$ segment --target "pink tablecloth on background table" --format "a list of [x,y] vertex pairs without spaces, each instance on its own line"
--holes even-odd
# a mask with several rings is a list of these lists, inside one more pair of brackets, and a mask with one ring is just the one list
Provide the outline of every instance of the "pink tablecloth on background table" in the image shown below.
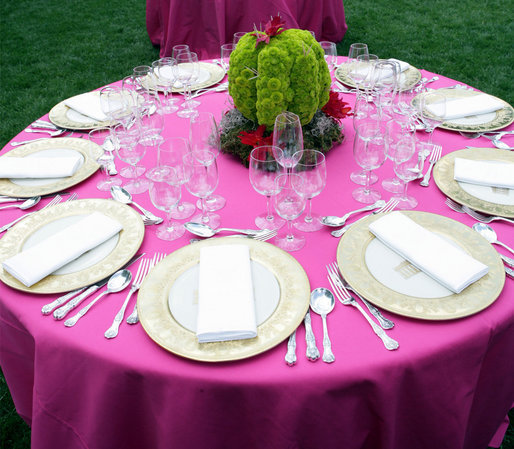
[[[433,322],[412,319],[385,312],[397,325],[388,333],[400,342],[400,349],[388,353],[357,310],[338,304],[327,319],[336,360],[333,364],[306,361],[303,325],[297,332],[298,362],[293,368],[284,364],[285,342],[259,356],[236,362],[212,364],[186,360],[162,349],[147,336],[141,326],[122,325],[118,338],[107,341],[103,335],[127,293],[111,294],[72,329],[40,314],[40,308],[59,295],[36,296],[19,292],[0,283],[0,362],[19,414],[32,426],[32,449],[195,448],[247,448],[444,449],[485,449],[514,401],[514,280],[507,279],[502,294],[490,307],[475,315],[457,320]],[[225,154],[219,157],[220,182],[217,191],[229,200],[221,213],[223,226],[252,227],[255,215],[263,209],[266,201],[251,188],[246,168]],[[356,168],[352,154],[353,129],[351,119],[344,120],[346,140],[327,155],[328,183],[322,194],[313,200],[313,208],[320,214],[340,214],[360,206],[352,199],[349,173]],[[312,288],[327,285],[325,265],[335,259],[338,241],[325,229],[308,235],[305,248],[292,254],[305,268]],[[408,191],[419,199],[418,210],[442,214],[472,226],[472,218],[453,212],[444,205],[445,197],[433,183],[426,189],[413,182]],[[158,240],[149,226],[141,249],[151,254],[157,251],[171,252],[189,243],[190,234],[170,243]],[[436,129],[434,140],[443,144],[443,155],[471,143],[457,133]],[[201,96],[201,109],[221,115],[226,93]],[[94,189],[101,174],[97,174],[73,189],[81,198],[109,196]],[[167,120],[165,135],[186,136],[188,122],[173,115]],[[503,222],[493,224],[502,241],[514,247],[512,226]],[[321,349],[322,326],[320,316],[312,315],[313,327]],[[21,211],[1,211],[2,224],[18,216]],[[156,213],[145,193],[134,199]],[[389,161],[378,171],[381,179],[392,174]],[[452,85],[453,81],[442,77],[433,87]],[[486,138],[471,141],[476,146],[492,146]],[[16,139],[30,138],[30,134],[22,133]],[[345,99],[353,104],[354,98],[350,94]],[[142,161],[150,162],[151,154]]]
[[200,58],[215,58],[220,56],[220,45],[232,42],[234,32],[251,31],[256,27],[260,30],[268,20],[279,13],[286,23],[286,28],[300,28],[314,31],[318,40],[341,41],[347,29],[342,0],[321,0],[314,2],[306,0],[261,0],[257,2],[234,0],[187,1],[171,0],[146,0],[146,22],[148,34],[153,44],[160,46],[160,57],[171,56],[173,46],[179,44],[188,44],[192,50],[197,52]]

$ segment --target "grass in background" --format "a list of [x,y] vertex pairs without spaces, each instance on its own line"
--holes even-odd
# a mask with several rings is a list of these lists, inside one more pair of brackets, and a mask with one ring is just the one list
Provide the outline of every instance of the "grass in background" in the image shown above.
[[[123,78],[137,65],[150,63],[158,57],[158,50],[151,45],[145,27],[145,2],[141,0],[83,0],[79,2],[64,2],[56,0],[10,0],[0,3],[0,101],[1,107],[0,148],[32,122],[46,113],[57,103],[73,95],[88,91]],[[342,42],[338,44],[339,54],[346,55],[352,42],[366,42],[372,52],[381,57],[394,57],[406,61],[419,68],[442,74],[513,103],[512,70],[514,66],[512,10],[508,12],[508,3],[503,0],[433,0],[429,2],[374,0],[353,0],[345,2],[345,12],[349,29]],[[30,429],[15,412],[4,377],[0,375],[0,449],[25,449],[30,447]],[[511,424],[502,449],[514,448],[514,432]],[[510,414],[513,423],[514,409]]]

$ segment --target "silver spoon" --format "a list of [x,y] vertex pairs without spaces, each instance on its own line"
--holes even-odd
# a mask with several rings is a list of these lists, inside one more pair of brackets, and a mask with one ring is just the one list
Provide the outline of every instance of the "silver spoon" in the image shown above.
[[[496,148],[508,150],[512,149],[511,148],[508,144],[502,141],[498,139],[490,139],[493,144]],[[485,135],[484,137],[486,137]]]
[[38,128],[39,129],[26,128],[25,130],[26,132],[37,133],[46,133],[50,135],[52,137],[58,136],[62,134],[67,131],[64,129],[59,129],[54,131],[46,129],[42,129]]
[[334,227],[339,227],[344,225],[346,221],[351,215],[356,213],[361,212],[367,211],[382,207],[386,204],[384,200],[379,200],[371,205],[364,207],[360,209],[349,212],[342,217],[332,216],[328,216],[322,217],[321,221],[324,225]]
[[18,208],[22,210],[24,210],[32,207],[38,203],[41,199],[41,197],[40,196],[36,196],[28,199],[21,204],[16,204],[4,206],[0,207],[0,211],[1,209],[14,208]]
[[118,186],[111,186],[111,195],[115,200],[125,204],[131,204],[137,207],[143,214],[154,222],[154,224],[160,224],[163,220],[162,218],[158,217],[138,204],[132,201],[132,197],[130,193],[122,187]]
[[335,361],[335,357],[331,349],[331,344],[328,333],[328,329],[326,319],[327,314],[333,310],[335,303],[335,299],[331,291],[325,288],[321,287],[313,290],[311,294],[310,303],[310,308],[317,314],[321,315],[323,324],[323,353],[322,360],[327,363],[331,363]]
[[501,242],[497,240],[497,235],[495,231],[488,225],[484,223],[476,223],[473,225],[473,229],[485,238],[488,242],[502,246],[514,254],[514,250],[508,246]]
[[214,229],[207,225],[203,223],[191,222],[186,222],[184,225],[185,228],[192,233],[201,237],[208,238],[213,236],[223,231],[231,231],[248,235],[258,235],[263,232],[266,232],[267,230],[240,229],[236,228],[222,228]]
[[99,295],[92,301],[88,305],[83,308],[76,314],[64,322],[64,326],[70,327],[74,326],[81,317],[85,315],[94,304],[107,294],[112,293],[118,292],[122,290],[128,286],[132,278],[132,275],[130,271],[126,269],[117,271],[117,272],[112,275],[107,284],[107,289]]

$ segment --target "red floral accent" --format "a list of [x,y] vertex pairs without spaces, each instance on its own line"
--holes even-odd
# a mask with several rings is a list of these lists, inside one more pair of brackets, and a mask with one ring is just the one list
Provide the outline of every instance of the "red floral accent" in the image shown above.
[[272,135],[265,137],[264,133],[266,129],[266,125],[260,125],[255,131],[251,132],[241,131],[238,136],[240,140],[243,144],[249,145],[255,148],[256,147],[264,145],[272,145]]
[[285,27],[285,21],[283,21],[279,15],[278,16],[272,17],[271,21],[266,23],[264,32],[260,31],[254,31],[251,35],[256,37],[256,48],[260,42],[265,42],[263,43],[268,44],[270,40],[270,37],[276,36],[280,34],[285,30],[284,25]]
[[351,110],[351,108],[348,103],[344,102],[340,97],[338,92],[330,91],[329,100],[322,109],[324,113],[339,121],[347,117],[352,115]]

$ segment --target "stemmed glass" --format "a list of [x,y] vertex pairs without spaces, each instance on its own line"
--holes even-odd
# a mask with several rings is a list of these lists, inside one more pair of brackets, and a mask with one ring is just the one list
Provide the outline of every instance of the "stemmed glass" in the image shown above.
[[418,111],[426,127],[426,130],[429,134],[428,144],[432,144],[433,133],[435,128],[443,123],[446,112],[446,97],[440,93],[427,91],[422,93],[420,96],[418,104]]
[[174,59],[176,59],[177,55],[182,52],[190,52],[190,48],[189,45],[185,44],[178,44],[172,47],[172,56],[170,56]]
[[179,107],[175,105],[175,100],[172,95],[172,90],[176,77],[176,67],[177,63],[175,59],[169,57],[165,57],[153,62],[152,66],[155,82],[157,86],[163,89],[164,97],[162,104],[164,113],[169,114],[177,111]]
[[192,52],[181,52],[176,55],[177,65],[177,79],[181,84],[183,86],[186,98],[182,109],[176,113],[178,116],[184,118],[188,118],[197,114],[198,113],[194,108],[191,99],[191,86],[194,79],[197,75],[198,69],[198,59],[196,54]]
[[348,74],[349,78],[353,81],[358,89],[362,76],[361,72],[358,70],[358,57],[361,55],[368,55],[369,53],[367,44],[361,43],[354,43],[350,45],[347,62],[348,68]]
[[336,67],[337,61],[337,52],[336,45],[334,42],[326,41],[319,42],[319,43],[325,54],[325,59],[327,63],[329,70],[330,71],[331,71]]
[[235,49],[236,45],[234,44],[222,44],[221,47],[220,51],[221,55],[220,63],[222,68],[228,73],[230,56],[233,50]]
[[104,178],[97,183],[97,189],[103,191],[110,191],[110,187],[114,185],[121,185],[121,179],[110,176],[109,169],[110,166],[114,160],[114,156],[112,152],[114,149],[111,138],[111,129],[107,127],[93,128],[89,133],[88,136],[90,142],[99,146],[102,150],[102,154],[97,159],[95,151],[91,148],[90,154],[100,165],[101,169],[104,174]]
[[356,189],[351,193],[354,199],[365,204],[370,204],[375,202],[382,197],[379,191],[370,188],[370,182],[369,182],[371,170],[378,168],[385,162],[385,146],[383,134],[377,128],[365,126],[355,133],[353,149],[354,158],[358,165],[362,167],[365,171],[367,176],[367,181],[365,185]]
[[156,228],[156,236],[161,239],[169,241],[174,240],[182,236],[185,232],[185,226],[172,220],[172,212],[180,200],[181,196],[181,185],[175,170],[172,166],[163,165],[165,158],[160,158],[160,164],[157,170],[152,170],[150,179],[151,183],[149,189],[149,194],[152,204],[157,208],[166,212],[166,218],[162,225]]
[[255,219],[256,226],[261,229],[268,229],[272,230],[281,228],[284,225],[285,221],[272,212],[270,197],[275,193],[275,179],[280,175],[285,173],[285,169],[274,157],[274,152],[272,146],[261,146],[253,149],[250,154],[249,169],[249,177],[252,187],[260,194],[266,196],[266,212],[258,215]]
[[273,147],[282,150],[274,153],[275,158],[282,166],[286,168],[287,172],[291,172],[292,167],[294,167],[298,161],[299,151],[303,149],[303,132],[299,116],[289,111],[286,111],[276,116],[273,133]]
[[398,91],[399,79],[399,73],[400,75],[398,64],[392,61],[377,61],[374,65],[372,76],[372,81],[373,88],[377,96],[378,103],[382,113],[382,115],[387,114],[391,119],[394,113],[393,108],[396,95]]
[[[195,116],[191,117],[190,121],[189,138],[191,151],[200,159],[206,150],[211,153],[217,158],[221,150],[221,141],[220,130],[213,114],[209,112],[200,112]],[[226,201],[224,197],[218,194],[211,194],[205,200],[205,207],[210,211],[215,211],[225,207]]]
[[303,181],[302,186],[302,193],[308,201],[307,212],[303,220],[295,221],[294,226],[301,231],[312,232],[321,229],[323,225],[320,220],[320,215],[312,213],[312,198],[319,195],[323,190],[326,184],[326,164],[324,154],[319,151],[310,149],[305,149],[300,152],[301,154],[296,156],[298,162],[293,169],[293,173],[295,173],[301,177]]
[[133,68],[132,78],[134,83],[136,87],[137,92],[140,93],[149,89],[151,84],[150,80],[152,71],[151,67],[147,65],[141,65]]
[[297,174],[283,174],[278,176],[275,181],[275,193],[273,196],[273,205],[278,215],[287,221],[287,233],[276,237],[275,244],[279,247],[287,251],[295,251],[301,249],[305,244],[305,237],[301,235],[295,235],[292,223],[297,218],[303,213],[306,203],[302,190],[303,179]]
[[233,44],[236,45],[242,37],[246,34],[248,34],[245,32],[237,32],[233,34]]
[[201,213],[190,220],[196,222],[203,223],[215,229],[220,225],[220,216],[212,213],[207,210],[205,203],[205,199],[214,192],[218,183],[218,172],[216,156],[207,150],[198,150],[196,153],[190,152],[183,156],[185,174],[187,179],[185,184],[188,191],[193,195],[201,199]]
[[138,126],[126,127],[122,124],[118,124],[114,129],[117,143],[115,146],[116,152],[120,160],[130,165],[129,166],[129,170],[133,172],[128,183],[124,185],[124,188],[132,194],[142,193],[147,190],[148,186],[139,181],[136,170],[136,165],[143,157],[145,155],[146,149],[145,145],[141,144],[141,138],[140,129]]
[[403,192],[398,196],[394,197],[399,200],[399,202],[396,209],[411,209],[416,207],[418,203],[414,197],[407,195],[407,188],[409,182],[419,177],[419,176],[422,171],[424,159],[422,155],[423,147],[415,142],[411,139],[406,139],[397,145],[397,162],[395,163],[394,170],[396,174],[403,182]]

